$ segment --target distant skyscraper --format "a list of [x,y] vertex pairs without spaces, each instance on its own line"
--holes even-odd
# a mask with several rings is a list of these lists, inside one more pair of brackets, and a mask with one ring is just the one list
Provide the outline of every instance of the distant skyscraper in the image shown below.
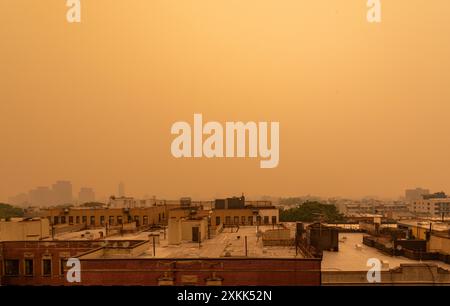
[[125,187],[123,182],[120,182],[118,186],[118,196],[120,197],[124,197],[125,195]]
[[57,181],[56,183],[52,185],[52,188],[54,200],[54,204],[58,205],[63,204],[68,204],[72,203],[72,185],[70,181]]
[[43,206],[47,206],[51,204],[53,199],[52,193],[49,187],[43,186],[34,189],[30,191],[28,196],[29,200],[32,205]]
[[13,205],[20,206],[26,206],[30,204],[29,199],[29,197],[27,193],[21,193],[11,197],[10,196],[8,203]]
[[410,202],[413,201],[420,200],[422,199],[422,195],[427,195],[430,193],[428,189],[417,188],[415,189],[409,189],[405,190],[405,199]]
[[82,187],[79,192],[78,196],[78,200],[79,204],[82,204],[95,201],[95,194],[93,189],[92,188]]

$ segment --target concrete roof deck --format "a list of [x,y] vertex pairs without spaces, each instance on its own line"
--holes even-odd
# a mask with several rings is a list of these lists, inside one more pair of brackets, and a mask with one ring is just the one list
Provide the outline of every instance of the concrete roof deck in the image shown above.
[[[375,248],[370,247],[363,244],[363,236],[368,234],[356,233],[339,233],[339,252],[332,252],[324,251],[322,263],[322,271],[368,271],[370,267],[367,266],[367,262],[369,258],[376,258],[382,261],[388,261],[389,266],[381,269],[384,270],[388,270],[401,265],[399,264],[411,264],[424,263],[435,264],[445,269],[450,271],[450,265],[440,261],[418,261],[409,259],[405,257],[399,256],[392,257],[385,254]],[[354,246],[357,244],[361,245],[361,249],[359,250]],[[341,242],[344,236],[348,238],[344,242]]]
[[[422,220],[402,220],[398,222],[399,225],[408,226],[418,227],[424,229],[429,229],[430,227],[430,221]],[[450,230],[450,223],[448,222],[432,221],[431,223],[433,232],[434,231],[446,231]]]
[[[153,247],[150,239],[150,248],[139,257],[144,258],[212,258],[229,257],[225,255],[229,253],[230,257],[245,257],[245,236],[247,236],[247,257],[255,258],[304,258],[299,253],[296,257],[295,247],[291,246],[278,246],[264,247],[262,244],[262,236],[258,238],[256,232],[256,226],[240,226],[239,230],[227,228],[215,237],[198,243],[192,242],[183,242],[178,245],[169,245],[162,232],[156,231],[160,236],[160,241],[156,245],[156,256],[153,255]],[[117,240],[123,239],[126,240],[134,239],[139,240],[147,239],[153,232],[142,232],[137,234],[127,235],[120,237],[113,237],[110,239]],[[272,226],[259,226],[260,230],[264,231],[272,228]]]

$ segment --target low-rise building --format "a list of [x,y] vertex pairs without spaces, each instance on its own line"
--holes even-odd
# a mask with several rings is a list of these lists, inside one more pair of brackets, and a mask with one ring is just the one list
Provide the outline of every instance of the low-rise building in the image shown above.
[[[0,242],[0,273],[2,285],[154,285],[224,285],[228,286],[309,285],[320,285],[321,258],[304,257],[291,247],[282,246],[264,247],[254,227],[241,227],[237,232],[226,229],[213,239],[208,239],[199,244],[184,240],[178,245],[172,245],[164,238],[155,243],[149,238],[148,233],[141,233],[141,239],[82,241],[77,240],[61,241],[36,241],[31,243],[17,242]],[[66,264],[69,258],[77,258],[80,262],[81,283],[69,283],[66,277],[69,268]]]
[[88,227],[103,227],[107,224],[111,226],[120,225],[127,223],[135,222],[137,227],[155,224],[166,224],[167,220],[166,206],[150,206],[152,207],[136,208],[91,208],[81,207],[59,208],[52,208],[40,210],[41,216],[48,218],[51,225],[65,224],[72,225],[84,224]]
[[173,218],[175,217],[169,219],[168,226],[169,244],[180,244],[182,241],[187,242],[201,242],[209,238],[209,230],[208,219],[205,217],[179,218]]
[[108,206],[111,208],[141,208],[157,206],[164,206],[166,201],[164,200],[159,200],[155,198],[145,199],[136,199],[132,197],[127,197],[124,196],[120,197],[111,197],[109,200]]
[[269,207],[261,207],[257,208],[253,207],[249,207],[233,209],[216,209],[212,210],[211,217],[211,224],[212,228],[223,225],[225,226],[254,225],[262,225],[277,224],[279,221],[279,211],[277,208],[268,206]]
[[447,233],[450,229],[449,223],[436,222],[416,219],[414,220],[408,220],[398,221],[397,228],[406,230],[407,234],[407,238],[412,238],[416,239],[427,240],[429,232],[438,233]]
[[430,238],[428,244],[428,251],[431,252],[437,252],[443,254],[448,257],[449,257],[448,261],[450,262],[450,231],[446,231],[448,232],[433,232],[430,236]]
[[49,220],[44,218],[37,218],[33,219],[23,219],[8,221],[0,221],[0,241],[20,241],[39,240],[47,238],[50,236],[50,231]]
[[450,215],[450,198],[444,192],[441,192],[428,195],[423,195],[422,199],[416,200],[411,203],[411,211],[416,214],[420,216],[432,217],[436,217],[444,219],[445,217]]

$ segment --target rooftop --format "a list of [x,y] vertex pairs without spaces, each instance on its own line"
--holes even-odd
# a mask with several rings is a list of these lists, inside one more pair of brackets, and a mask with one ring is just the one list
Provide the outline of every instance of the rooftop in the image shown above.
[[[396,256],[394,257],[386,255],[375,248],[370,247],[363,244],[363,236],[367,234],[357,233],[339,233],[339,252],[332,252],[324,251],[323,255],[322,266],[322,271],[368,271],[367,261],[371,258],[375,258],[389,263],[389,265],[382,268],[382,270],[388,270],[401,265],[399,264],[416,264],[420,261],[413,260],[400,256]],[[422,261],[422,263],[432,263],[450,271],[450,265],[439,261],[430,261]],[[342,238],[346,236],[346,240]],[[358,243],[358,249],[356,246]]]
[[[196,258],[245,257],[245,236],[247,236],[247,257],[254,258],[305,258],[300,254],[296,255],[295,246],[263,246],[262,241],[262,236],[256,234],[256,226],[241,226],[237,232],[236,229],[226,228],[214,238],[205,240],[200,243],[190,242],[183,242],[178,245],[168,245],[167,234],[164,240],[164,231],[148,232],[143,232],[136,234],[126,235],[119,237],[117,236],[111,237],[111,240],[144,240],[149,241],[146,248],[136,257],[143,258]],[[155,251],[156,256],[153,255],[153,247],[152,240],[148,236],[157,234],[160,238],[156,245]],[[272,228],[272,226],[259,226],[261,232]],[[105,258],[104,252],[101,256]]]
[[[430,221],[418,220],[403,220],[398,222],[398,225],[411,226],[417,227],[425,229],[429,229],[430,228]],[[432,230],[435,231],[446,231],[450,230],[450,225],[448,222],[444,222],[434,221],[435,222],[431,222],[432,224]]]

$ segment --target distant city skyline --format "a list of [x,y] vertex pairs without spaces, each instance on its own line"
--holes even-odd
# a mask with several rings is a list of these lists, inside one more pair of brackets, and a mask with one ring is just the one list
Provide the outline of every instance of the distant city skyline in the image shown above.
[[[277,1],[146,1],[115,1],[113,5],[106,5],[101,1],[88,1],[88,12],[81,24],[69,24],[64,16],[64,1],[21,1],[0,1],[1,38],[0,75],[0,137],[1,201],[39,186],[36,196],[44,199],[54,181],[63,177],[71,181],[75,195],[81,187],[94,187],[97,200],[117,193],[120,180],[126,184],[125,194],[138,197],[147,194],[165,198],[178,198],[185,195],[200,198],[237,194],[287,196],[310,194],[325,196],[360,197],[367,195],[396,198],[403,195],[404,190],[418,186],[432,190],[450,190],[450,122],[447,116],[450,112],[450,43],[449,0],[430,5],[430,1],[383,1],[383,23],[373,25],[366,20],[366,1],[308,1],[284,0],[282,5]],[[175,122],[188,120],[201,112],[204,122],[279,122],[279,162],[276,168],[260,169],[258,158],[176,158],[171,153],[171,126]]]
[[[12,204],[22,202],[28,202],[34,205],[42,205],[46,206],[48,204],[35,204],[38,203],[54,203],[52,205],[71,203],[81,204],[87,202],[102,202],[107,203],[111,196],[121,197],[123,196],[148,199],[152,198],[174,200],[187,196],[194,199],[207,200],[238,195],[242,193],[246,194],[248,198],[256,199],[273,198],[304,197],[315,197],[324,199],[331,198],[338,198],[359,200],[366,198],[370,198],[384,200],[394,200],[403,199],[407,200],[416,199],[422,194],[427,194],[431,192],[438,192],[447,190],[445,189],[436,189],[428,188],[424,189],[423,186],[411,186],[399,191],[397,195],[387,196],[372,194],[350,195],[328,194],[301,193],[291,194],[278,194],[248,193],[244,191],[229,192],[221,192],[205,193],[201,195],[197,193],[179,193],[165,194],[147,191],[126,193],[124,181],[120,181],[111,191],[103,194],[97,193],[96,189],[92,187],[86,187],[85,184],[77,184],[74,189],[71,180],[65,181],[59,180],[55,183],[51,184],[51,188],[47,186],[39,186],[32,188],[27,192],[20,192],[16,195],[10,196],[0,202],[8,203]],[[58,189],[59,195],[51,195]],[[33,204],[30,197],[38,200]],[[72,201],[68,201],[70,193]],[[66,186],[64,195],[64,184]]]
[[65,180],[58,180],[50,186],[38,186],[33,188],[28,191],[25,191],[9,197],[5,203],[8,203],[21,206],[26,205],[46,206],[53,205],[71,204],[75,203],[82,204],[88,202],[95,202],[95,192],[93,188],[87,187],[80,187],[79,192],[75,193],[71,181]]

